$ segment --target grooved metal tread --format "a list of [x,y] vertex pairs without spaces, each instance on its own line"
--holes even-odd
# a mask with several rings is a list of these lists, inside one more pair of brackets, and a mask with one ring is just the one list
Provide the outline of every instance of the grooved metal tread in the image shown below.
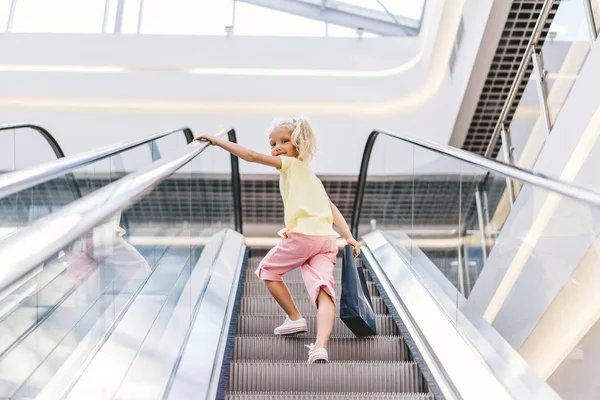
[[[302,281],[301,268],[298,268],[286,274],[284,278],[285,282],[298,281]],[[252,282],[261,282],[254,272],[256,268],[248,271],[248,275],[245,281]],[[341,268],[336,267],[333,272],[334,280],[337,281],[341,280]],[[341,266],[341,261],[337,264]]]
[[[278,326],[282,324],[284,320],[282,315],[261,315],[257,314],[249,315],[240,315],[238,316],[237,334],[248,335],[252,335],[273,334],[274,329]],[[376,315],[377,331],[378,335],[393,336],[398,334],[397,327],[391,315]],[[349,337],[355,337],[352,333],[340,319],[336,316],[332,334],[335,335],[341,335]],[[317,320],[316,316],[304,316],[307,322],[308,328],[308,332],[312,334],[316,334],[316,330]]]
[[[233,400],[266,400],[372,399],[434,400],[417,365],[414,361],[394,321],[367,270],[363,269],[376,316],[378,336],[357,338],[339,318],[339,302],[336,302],[336,317],[328,348],[329,364],[307,364],[308,349],[304,346],[316,341],[316,308],[309,298],[299,269],[289,272],[284,278],[296,305],[308,324],[308,332],[290,337],[275,336],[272,331],[283,322],[285,313],[271,296],[265,284],[253,274],[261,258],[251,256],[244,284],[233,347],[226,398]],[[341,295],[341,268],[335,268],[334,275],[336,296]]]
[[244,391],[295,391],[318,392],[324,391],[339,392],[403,392],[407,393],[424,392],[424,381],[416,363],[412,362],[349,362],[331,361],[325,364],[307,364],[306,361],[301,362],[269,361],[232,361],[230,369],[229,392]]
[[313,400],[332,399],[355,400],[369,399],[370,400],[434,400],[433,394],[413,393],[332,393],[329,392],[325,393],[289,392],[233,392],[226,395],[226,399],[231,400]]
[[[244,296],[269,295],[269,291],[263,281],[246,281],[244,284]],[[303,281],[295,281],[291,282],[285,282],[292,296],[298,296],[306,294],[307,292],[305,285]],[[379,296],[379,293],[374,282],[368,280],[367,285],[370,296]],[[339,296],[341,292],[341,284],[339,280],[335,282],[334,290],[337,296]]]
[[[396,336],[375,336],[363,338],[335,337],[330,338],[328,352],[331,359],[341,361],[407,361],[408,351],[402,337]],[[307,357],[307,345],[314,342],[314,337],[277,337],[273,335],[263,335],[259,336],[239,336],[235,338],[233,360],[250,360],[305,361]]]
[[[271,295],[260,295],[256,296],[246,296],[242,298],[240,310],[240,314],[281,314],[282,312],[281,308],[273,299]],[[297,296],[294,299],[295,304],[302,315],[316,315],[317,309],[307,296],[303,297]],[[376,296],[371,297],[374,312],[377,314],[387,314],[387,307],[386,307],[382,297]],[[339,302],[336,302],[336,310],[339,314]]]

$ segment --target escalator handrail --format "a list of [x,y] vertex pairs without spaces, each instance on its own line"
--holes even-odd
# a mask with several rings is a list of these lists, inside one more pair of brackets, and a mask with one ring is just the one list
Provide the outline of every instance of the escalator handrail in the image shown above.
[[50,132],[41,126],[29,123],[14,123],[16,124],[0,125],[0,131],[12,130],[23,129],[31,129],[37,131],[48,143],[52,149],[57,158],[64,158],[65,154],[60,146],[57,141]]
[[193,134],[190,128],[186,127],[179,128],[173,129],[160,132],[126,143],[111,145],[101,148],[67,157],[62,158],[28,168],[0,175],[0,199],[56,178],[67,174],[78,168],[144,144],[178,132],[183,132],[189,145],[193,139]]
[[[147,194],[176,171],[192,160],[211,145],[207,142],[193,142],[175,153],[172,157],[163,159],[143,167],[140,171],[132,173],[69,204],[49,215],[17,231],[0,242],[0,293],[11,288],[40,265],[80,238],[84,236],[94,228]],[[227,132],[223,131],[217,137],[222,136]]]
[[[232,190],[233,198],[234,216],[235,230],[241,234],[243,234],[242,206],[241,199],[241,178],[239,170],[239,158],[231,153],[230,157],[231,163],[231,168]],[[229,141],[233,143],[237,143],[237,137],[235,129],[230,129],[227,133]]]
[[375,142],[380,134],[397,139],[482,168],[519,181],[526,183],[578,200],[600,207],[600,194],[588,189],[569,182],[549,177],[536,172],[511,165],[450,146],[438,144],[428,140],[383,130],[373,130],[368,138],[363,153],[359,175],[357,181],[351,224],[351,229],[354,236],[358,237],[360,215],[366,184],[368,168],[371,155]]

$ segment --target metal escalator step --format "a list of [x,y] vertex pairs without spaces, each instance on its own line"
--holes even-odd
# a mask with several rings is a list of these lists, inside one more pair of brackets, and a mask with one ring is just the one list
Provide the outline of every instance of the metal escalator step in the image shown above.
[[226,395],[226,400],[321,400],[329,399],[352,400],[360,400],[364,399],[373,400],[434,400],[433,394],[417,393],[329,393],[331,392],[323,393],[289,392],[233,392]]
[[[301,269],[298,268],[286,274],[284,278],[285,282],[302,281]],[[246,282],[260,282],[261,280],[257,277],[255,273],[254,274],[255,269],[247,271],[246,278]],[[336,267],[333,274],[334,276],[334,280],[337,281],[341,280],[341,268]]]
[[[249,259],[248,267],[246,267],[252,270],[252,271],[255,270],[263,259],[266,254],[266,252],[264,255],[260,256],[251,256]],[[341,266],[342,264],[342,259],[341,257],[337,257],[336,262],[336,266]],[[356,259],[357,261],[358,263],[358,259]]]
[[[244,284],[244,296],[268,295],[269,292],[264,282],[246,281]],[[297,282],[286,282],[286,284],[289,289],[292,296],[307,295],[307,293],[304,282]],[[370,281],[367,284],[369,292],[371,296],[379,296],[379,293],[374,282]],[[341,284],[339,280],[335,282],[334,290],[339,297],[341,291]]]
[[[403,338],[399,336],[374,336],[376,337],[358,338],[334,337],[330,339],[328,351],[331,360],[342,361],[406,361],[407,351]],[[305,361],[307,357],[307,349],[304,345],[310,344],[312,339],[304,337],[277,337],[273,335],[266,336],[236,336],[232,360],[272,360]]]
[[[281,308],[269,294],[265,296],[246,296],[242,298],[240,313],[243,314],[274,314],[282,312]],[[316,314],[317,309],[315,307],[307,296],[297,296],[294,300],[301,314],[306,315]],[[387,309],[382,298],[374,295],[371,299],[372,301],[374,312],[377,314],[387,314]],[[339,301],[336,304],[336,309],[339,313]]]
[[[237,329],[237,335],[262,335],[273,334],[273,330],[283,322],[284,318],[280,315],[239,315]],[[377,331],[377,335],[390,336],[398,335],[398,331],[394,321],[391,315],[376,315]],[[340,319],[336,317],[332,334],[347,337],[355,337],[352,333]],[[308,326],[309,334],[316,334],[316,316],[305,316]]]
[[424,391],[424,381],[416,363],[412,362],[330,362],[326,364],[309,364],[305,362],[247,361],[235,361],[231,363],[230,371],[229,392],[250,391],[271,392],[276,391],[293,392],[297,391],[308,392],[357,392],[416,393]]

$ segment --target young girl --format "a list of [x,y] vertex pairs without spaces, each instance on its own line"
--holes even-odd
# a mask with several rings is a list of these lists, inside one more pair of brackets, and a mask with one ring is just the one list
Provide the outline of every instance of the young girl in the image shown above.
[[276,168],[280,173],[280,191],[284,202],[285,220],[285,228],[278,233],[283,237],[279,244],[269,252],[261,262],[255,274],[263,281],[274,298],[287,314],[284,323],[273,331],[277,335],[290,335],[307,332],[307,323],[298,310],[287,287],[282,279],[285,274],[299,267],[308,292],[317,309],[317,338],[315,343],[309,346],[308,363],[328,362],[327,345],[335,322],[334,287],[333,272],[338,251],[336,240],[339,235],[333,230],[332,223],[337,226],[349,244],[353,246],[356,256],[360,251],[359,243],[354,239],[344,218],[335,205],[330,201],[321,181],[314,174],[309,164],[316,152],[316,136],[305,119],[299,118],[274,123],[269,130],[271,155],[260,154],[236,144],[207,135],[202,135],[197,138],[207,140],[246,161],[258,163]]

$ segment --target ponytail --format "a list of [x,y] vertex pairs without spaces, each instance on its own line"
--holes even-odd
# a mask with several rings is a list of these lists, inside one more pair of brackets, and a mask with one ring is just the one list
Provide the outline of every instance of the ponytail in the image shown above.
[[316,142],[316,136],[307,120],[303,118],[294,118],[296,119],[279,121],[274,123],[269,131],[270,132],[280,127],[284,127],[290,130],[292,143],[297,151],[299,160],[309,162],[316,156],[317,149]]

